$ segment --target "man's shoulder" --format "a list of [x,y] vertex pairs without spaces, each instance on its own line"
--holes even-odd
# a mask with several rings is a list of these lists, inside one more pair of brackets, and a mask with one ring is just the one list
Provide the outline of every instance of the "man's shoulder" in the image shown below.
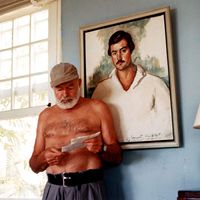
[[91,108],[92,109],[102,108],[102,107],[106,106],[106,103],[100,99],[86,98],[84,98],[84,100],[85,104]]
[[55,105],[54,105],[50,107],[47,107],[41,111],[39,116],[42,117],[47,117],[52,113],[55,108]]
[[100,99],[91,99],[91,105],[93,106],[91,106],[94,110],[95,111],[99,112],[103,112],[108,109],[108,107],[106,103]]
[[106,77],[100,80],[97,84],[97,86],[102,84],[106,84],[110,82],[112,80],[111,77],[112,76],[107,76],[109,77]]
[[164,83],[164,82],[161,77],[158,76],[149,72],[148,73],[147,71],[146,76],[150,81],[153,81],[159,83]]
[[95,106],[99,106],[105,103],[103,101],[99,99],[87,98],[82,97],[82,101],[86,104],[90,106],[94,105]]
[[148,71],[140,65],[137,65],[137,68],[139,73],[142,78],[141,77],[142,82],[140,83],[145,83],[150,86],[152,87],[156,87],[161,86],[161,87],[165,86],[163,87],[167,86],[164,80],[159,76]]
[[88,115],[88,110],[89,112],[95,114],[92,116],[96,117],[99,115],[97,114],[105,111],[103,110],[105,110],[107,106],[102,100],[96,99],[86,98],[82,98],[82,102],[80,108],[79,106],[79,111],[83,112],[82,113],[82,114],[86,112],[87,112]]

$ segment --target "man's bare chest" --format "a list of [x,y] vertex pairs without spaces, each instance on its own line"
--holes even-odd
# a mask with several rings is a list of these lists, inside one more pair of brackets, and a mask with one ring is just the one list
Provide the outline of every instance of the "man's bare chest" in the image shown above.
[[98,120],[95,120],[91,118],[75,117],[77,118],[55,118],[55,120],[51,120],[51,121],[47,123],[45,131],[45,137],[49,138],[50,137],[57,137],[68,136],[72,137],[76,136],[80,134],[81,135],[85,133],[93,132],[99,130],[100,126],[100,125],[98,122]]

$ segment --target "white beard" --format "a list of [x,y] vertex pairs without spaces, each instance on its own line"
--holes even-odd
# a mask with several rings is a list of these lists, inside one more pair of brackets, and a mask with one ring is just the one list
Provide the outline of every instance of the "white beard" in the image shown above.
[[[77,92],[77,95],[74,97],[65,97],[60,100],[56,99],[56,103],[59,108],[64,109],[70,109],[74,107],[78,102],[81,94],[80,89],[80,87]],[[68,101],[64,103],[62,101]]]

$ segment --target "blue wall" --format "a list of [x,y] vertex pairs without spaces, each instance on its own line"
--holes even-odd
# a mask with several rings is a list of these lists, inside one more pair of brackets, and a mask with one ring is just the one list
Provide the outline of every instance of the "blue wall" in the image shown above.
[[200,190],[200,131],[192,128],[198,105],[200,102],[200,64],[199,60],[200,56],[200,1],[198,0],[110,0],[62,0],[62,34],[63,56],[63,61],[71,62],[80,67],[79,27],[84,25],[91,24],[134,14],[139,12],[146,11],[165,6],[170,6],[172,10],[172,18],[174,49],[174,58],[176,70],[176,75],[180,125],[180,133],[182,144],[180,148],[172,148],[124,151],[124,159],[121,165],[112,169],[107,170],[106,183],[111,194],[108,199],[117,200],[176,200],[178,190]]

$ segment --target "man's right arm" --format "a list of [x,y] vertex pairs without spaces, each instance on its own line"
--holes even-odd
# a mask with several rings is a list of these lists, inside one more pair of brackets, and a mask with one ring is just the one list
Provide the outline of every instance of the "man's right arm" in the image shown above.
[[58,165],[62,162],[63,156],[67,155],[63,153],[62,154],[61,149],[54,147],[50,147],[46,148],[45,143],[45,137],[44,135],[46,122],[49,117],[50,116],[46,113],[48,112],[43,111],[40,115],[38,120],[37,133],[35,141],[34,149],[31,157],[29,161],[29,164],[33,172],[38,173],[47,169],[47,167],[54,165]]
[[44,130],[44,114],[44,110],[39,116],[37,128],[37,132],[36,136],[35,143],[32,155],[29,161],[29,164],[33,172],[37,173],[45,170],[48,166],[48,164],[45,158],[45,147]]
[[38,173],[43,171],[46,170],[46,169],[49,165],[48,164],[44,158],[44,152],[40,153],[39,155],[35,155],[34,152],[33,153],[29,161],[29,164],[33,172]]
[[62,162],[63,156],[67,154],[65,154],[60,151],[60,149],[53,147],[52,147],[45,149],[45,150],[38,153],[34,149],[34,151],[30,159],[29,163],[32,170],[36,173],[38,173],[47,169],[47,167],[51,166],[52,165],[58,165]]

